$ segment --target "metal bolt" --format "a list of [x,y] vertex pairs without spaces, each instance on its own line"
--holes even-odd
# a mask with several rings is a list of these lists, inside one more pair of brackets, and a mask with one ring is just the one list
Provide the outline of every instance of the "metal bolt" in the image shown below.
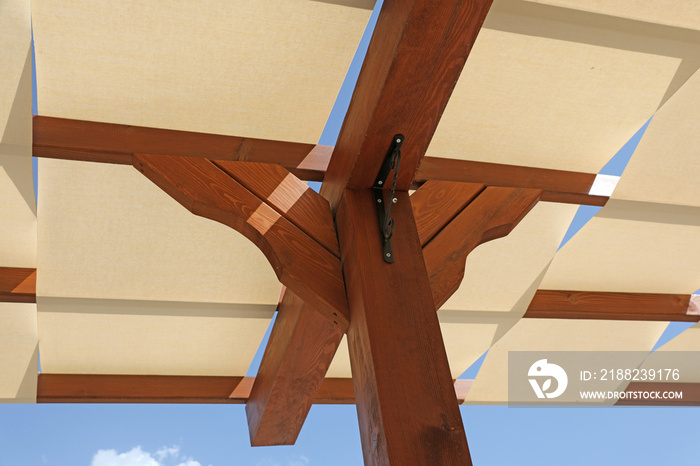
[[394,204],[397,203],[397,198],[393,198],[392,201]]
[[381,181],[378,181],[379,186],[380,185],[383,185],[383,181],[379,180]]
[[386,253],[386,257],[391,257],[391,253]]
[[382,203],[382,200],[381,199],[377,199],[378,204],[379,203]]
[[399,139],[398,137],[396,140],[397,143],[400,143],[401,141],[400,137]]

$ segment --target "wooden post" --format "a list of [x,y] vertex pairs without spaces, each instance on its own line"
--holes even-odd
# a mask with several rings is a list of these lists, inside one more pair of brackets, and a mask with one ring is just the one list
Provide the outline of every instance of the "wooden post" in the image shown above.
[[348,340],[365,465],[470,465],[471,461],[463,424],[459,410],[418,234],[408,193],[398,192],[391,213],[395,226],[392,242],[395,261],[392,265],[383,260],[373,196],[370,189],[354,190],[349,189],[344,192],[336,218],[351,316]]

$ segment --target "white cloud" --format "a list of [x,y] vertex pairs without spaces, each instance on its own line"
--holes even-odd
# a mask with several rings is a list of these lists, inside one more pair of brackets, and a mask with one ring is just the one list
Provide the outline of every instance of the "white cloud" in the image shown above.
[[175,445],[171,447],[166,447],[164,446],[155,453],[158,458],[160,462],[169,457],[177,458],[180,451],[180,447]]
[[90,466],[169,466],[177,464],[177,466],[203,466],[199,462],[190,457],[179,457],[180,451],[180,446],[162,447],[153,454],[142,450],[140,445],[125,453],[119,453],[115,450],[99,450],[94,456]]
[[179,464],[176,466],[201,466],[201,464],[197,461],[194,460],[190,458],[186,460],[187,461]]
[[119,454],[114,450],[99,450],[93,458],[91,466],[161,466],[161,464],[152,457],[150,453],[142,451],[140,445],[128,452]]

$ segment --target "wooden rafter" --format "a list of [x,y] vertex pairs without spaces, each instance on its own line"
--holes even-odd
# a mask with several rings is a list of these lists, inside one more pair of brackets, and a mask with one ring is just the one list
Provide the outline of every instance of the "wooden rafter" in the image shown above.
[[700,320],[700,310],[692,295],[669,294],[603,292],[548,290],[538,290],[523,317],[528,318],[583,319],[612,320],[676,321],[696,322]]
[[40,157],[132,165],[132,154],[141,153],[208,158],[214,160],[245,161],[280,164],[302,179],[321,181],[333,147],[299,143],[154,128],[39,116],[34,116],[33,121],[33,156]]
[[[327,146],[209,134],[39,116],[34,116],[34,129],[33,156],[40,157],[131,165],[134,153],[141,153],[203,157],[212,160],[240,161],[278,164],[303,181],[323,181],[334,146]],[[603,206],[609,197],[588,194],[595,179],[595,174],[435,157],[423,157],[411,187],[418,188],[430,180],[479,183],[495,186],[543,189],[542,201]]]
[[[252,395],[251,391],[257,377],[134,375],[60,374],[38,374],[37,403],[152,403],[245,404]],[[313,402],[313,404],[354,404],[355,400],[351,378],[324,378]],[[456,398],[459,403],[463,403],[473,381],[457,379],[454,383]]]
[[543,190],[541,201],[598,206],[603,206],[608,202],[608,197],[589,194],[596,177],[594,174],[492,163],[432,157],[424,157],[413,184],[429,180],[436,180],[481,183],[493,186],[536,189]]
[[[550,290],[538,290],[523,317],[524,318],[580,319],[691,322],[700,321],[700,309],[697,296],[686,294],[670,294],[603,292]],[[0,267],[0,302],[23,302],[32,303],[36,302],[36,268],[22,268]],[[414,215],[416,210],[414,204]]]
[[0,302],[32,303],[36,303],[36,269],[32,268],[0,267]]
[[177,201],[193,213],[222,223],[238,231],[256,244],[265,255],[282,283],[310,304],[343,331],[347,328],[349,317],[343,279],[339,259],[297,227],[292,221],[303,221],[298,217],[292,217],[290,213],[277,210],[255,195],[209,160],[202,158],[139,154],[134,157],[134,166],[147,177]]
[[[251,395],[251,388],[254,384],[256,377],[132,375],[58,374],[38,374],[37,403],[143,403],[162,404],[188,403],[207,404],[245,404]],[[700,383],[631,382],[626,388],[625,392],[642,391],[683,391],[682,399],[654,399],[632,398],[618,401],[616,405],[635,406],[700,406]],[[348,378],[326,378],[322,382],[313,404],[354,404],[355,400],[352,379]],[[457,403],[463,403],[474,381],[458,378],[454,383]]]

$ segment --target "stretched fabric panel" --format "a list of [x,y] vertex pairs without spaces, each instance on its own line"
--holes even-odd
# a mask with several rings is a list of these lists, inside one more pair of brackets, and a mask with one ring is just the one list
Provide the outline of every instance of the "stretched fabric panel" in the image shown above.
[[46,372],[117,371],[124,373],[223,375],[244,375],[269,323],[279,297],[280,286],[271,267],[255,245],[229,227],[191,214],[132,167],[43,159],[39,163],[39,258],[37,291],[43,368]]
[[39,114],[50,116],[300,142],[317,143],[371,12],[369,1],[329,2],[302,0],[177,1],[120,2],[80,0],[39,0],[33,2],[32,14],[36,53]]
[[599,14],[615,16],[653,23],[662,24],[684,28],[700,29],[700,4],[694,0],[647,0],[632,2],[617,2],[606,0],[526,0],[534,2],[581,10]]
[[272,269],[260,250],[240,234],[226,226],[192,214],[132,167],[82,162],[41,159],[39,163],[39,259],[38,296],[224,303],[277,304],[280,287]]
[[687,294],[694,293],[700,283],[700,218],[697,208],[688,208],[624,201],[612,200],[557,253],[540,287],[544,289],[595,291]]
[[[465,400],[465,404],[499,404],[506,403],[508,399],[508,351],[650,351],[668,324],[667,322],[650,322],[538,319],[522,319],[491,348]],[[644,356],[642,354],[638,362],[642,362]]]
[[495,0],[430,145],[427,155],[434,156],[597,173],[605,164],[653,114],[666,98],[674,93],[700,66],[700,33],[624,19],[592,16],[582,11],[565,9],[518,0]]
[[29,0],[5,0],[0,8],[0,78],[0,267],[36,267],[36,212],[32,173],[31,143],[32,83],[31,51],[30,47],[31,31]]
[[193,375],[220,376],[244,376],[268,326],[275,306],[149,301],[61,298],[39,297],[38,304],[39,309],[38,326],[41,337],[41,357],[42,371],[46,373]]
[[36,392],[38,368],[38,344],[36,305],[20,303],[0,303],[0,403],[34,403],[36,399]]
[[467,311],[485,311],[510,312],[513,308],[551,260],[562,240],[578,207],[574,205],[539,202],[508,236],[485,243],[477,247],[467,258],[465,276],[459,289],[443,306],[442,310]]
[[697,130],[697,123],[700,119],[700,73],[696,73],[663,106],[655,115],[640,142],[613,195],[617,199],[700,207],[700,193],[697,188],[697,175],[700,171],[700,134]]

